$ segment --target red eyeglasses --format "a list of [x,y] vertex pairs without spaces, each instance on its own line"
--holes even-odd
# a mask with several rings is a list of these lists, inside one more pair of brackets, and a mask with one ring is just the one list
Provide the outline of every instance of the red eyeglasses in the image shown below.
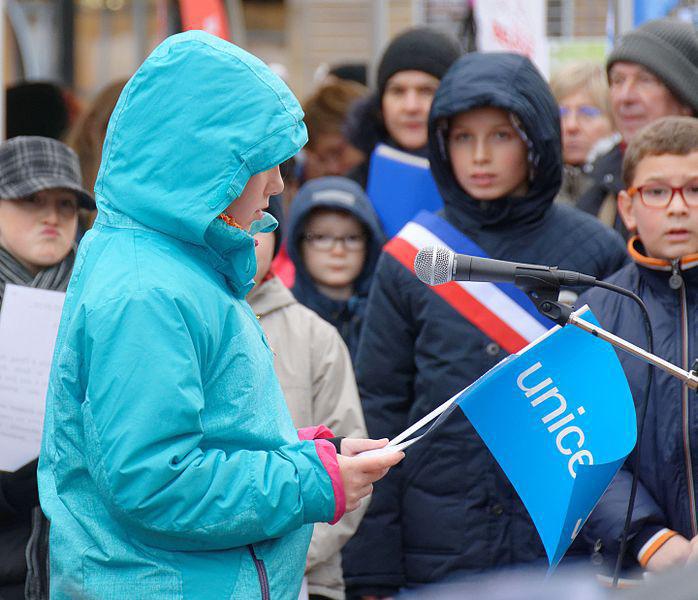
[[670,203],[677,192],[688,207],[698,207],[698,182],[692,182],[679,187],[675,187],[665,184],[656,183],[635,187],[628,188],[627,193],[631,196],[638,192],[641,200],[647,207],[656,208],[666,208]]

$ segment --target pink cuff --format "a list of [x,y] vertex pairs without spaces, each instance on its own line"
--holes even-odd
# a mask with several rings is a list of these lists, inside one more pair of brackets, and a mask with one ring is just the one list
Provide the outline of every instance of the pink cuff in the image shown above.
[[[346,510],[346,498],[340,471],[337,459],[337,455],[335,447],[332,443],[321,439],[316,439],[315,442],[316,451],[331,480],[333,490],[335,499],[335,512],[329,524],[334,524],[341,519]],[[330,430],[322,426],[328,433]]]
[[301,441],[312,440],[335,437],[334,433],[327,427],[323,425],[302,428],[297,430],[298,436]]

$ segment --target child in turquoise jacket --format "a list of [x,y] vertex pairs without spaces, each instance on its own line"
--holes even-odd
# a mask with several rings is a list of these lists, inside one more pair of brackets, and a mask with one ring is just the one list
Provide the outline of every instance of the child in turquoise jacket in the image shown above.
[[126,85],[110,121],[95,189],[99,213],[95,226],[82,240],[66,298],[49,384],[39,474],[40,502],[50,522],[51,598],[154,599],[297,598],[313,522],[334,521],[371,491],[371,483],[402,456],[354,457],[355,452],[386,443],[362,440],[327,441],[333,435],[324,427],[298,433],[293,427],[273,368],[273,354],[245,298],[255,276],[254,232],[274,229],[275,220],[263,211],[269,196],[283,188],[277,165],[295,154],[307,140],[299,105],[289,90],[263,63],[233,45],[200,31],[172,36],[157,48]]

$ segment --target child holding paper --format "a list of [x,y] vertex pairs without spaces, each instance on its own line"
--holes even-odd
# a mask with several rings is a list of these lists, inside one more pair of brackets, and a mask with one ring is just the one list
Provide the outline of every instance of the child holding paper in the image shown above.
[[[30,136],[13,138],[0,145],[0,304],[7,284],[11,284],[65,292],[71,274],[75,257],[75,239],[79,208],[94,209],[94,200],[83,187],[78,156],[64,144],[51,138]],[[36,474],[37,461],[34,460],[13,473],[0,473],[0,597],[6,600],[23,599],[28,571],[32,593],[37,597],[49,597],[45,582],[48,525],[39,508]],[[31,539],[35,542],[27,553],[27,543]]]
[[[457,252],[513,261],[554,265],[604,278],[626,262],[621,238],[605,226],[570,207],[553,204],[562,178],[559,110],[544,79],[528,59],[519,55],[473,53],[460,58],[449,70],[436,93],[429,118],[430,165],[446,208],[442,217],[422,213],[387,245],[377,267],[356,363],[357,376],[369,433],[390,439],[479,377],[509,353],[519,350],[552,324],[540,322],[528,300],[490,284],[472,284],[468,291],[454,284],[441,294],[417,280],[411,266],[418,248],[445,244]],[[522,503],[467,419],[449,419],[424,443],[410,448],[406,461],[375,488],[373,500],[356,536],[346,547],[345,575],[349,589],[357,595],[384,597],[404,588],[471,574],[487,569],[542,560],[544,553],[538,535]]]
[[[638,294],[648,307],[653,333],[655,354],[686,370],[690,369],[698,351],[698,119],[687,117],[666,117],[646,126],[632,139],[625,152],[622,174],[625,188],[618,196],[618,209],[625,225],[634,235],[628,242],[628,251],[633,261],[607,281]],[[692,417],[697,394],[663,371],[655,369],[649,399],[641,456],[640,478],[626,558],[627,565],[657,571],[685,564],[688,559],[698,557],[698,533],[696,497],[697,429]],[[587,534],[597,543],[596,548],[613,568],[625,519],[634,462],[633,457],[625,469],[621,470],[589,519]],[[604,328],[641,347],[647,344],[641,311],[634,303],[619,295],[595,288],[586,293],[580,300],[589,304]],[[637,404],[644,401],[648,367],[646,363],[623,352],[618,352]]]
[[199,30],[172,36],[160,44],[127,83],[110,120],[95,191],[100,214],[81,244],[62,315],[49,383],[39,473],[40,502],[50,522],[51,598],[150,599],[296,598],[299,594],[313,522],[336,522],[346,510],[355,510],[379,477],[402,456],[356,457],[355,452],[385,443],[366,440],[337,440],[325,426],[295,430],[273,367],[273,352],[245,298],[256,270],[254,233],[273,230],[277,222],[265,211],[270,197],[283,191],[279,166],[308,141],[299,104],[285,84],[256,58],[232,44]]

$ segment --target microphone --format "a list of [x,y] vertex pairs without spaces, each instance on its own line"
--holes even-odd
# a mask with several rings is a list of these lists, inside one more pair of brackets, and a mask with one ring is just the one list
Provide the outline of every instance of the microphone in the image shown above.
[[417,276],[421,281],[431,286],[441,285],[451,281],[498,282],[520,284],[524,283],[521,278],[526,278],[527,285],[532,279],[551,285],[580,286],[590,286],[595,284],[596,278],[588,275],[553,267],[505,261],[459,254],[443,247],[426,247],[418,251],[414,261],[414,269]]

